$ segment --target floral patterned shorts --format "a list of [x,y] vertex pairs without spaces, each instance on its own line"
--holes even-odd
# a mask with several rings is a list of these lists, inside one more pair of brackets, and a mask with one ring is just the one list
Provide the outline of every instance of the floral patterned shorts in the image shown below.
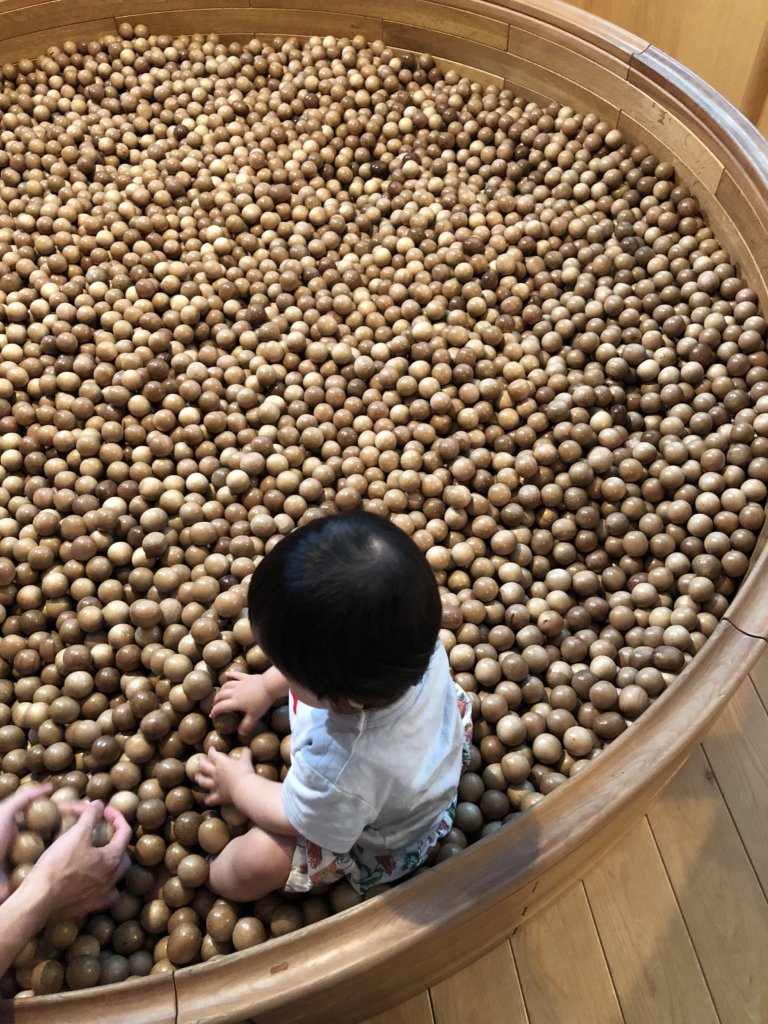
[[[307,892],[319,885],[329,885],[346,878],[358,893],[363,894],[375,885],[391,882],[410,874],[423,864],[432,850],[449,831],[453,825],[457,802],[456,796],[426,834],[398,852],[377,855],[356,845],[347,853],[336,853],[313,843],[300,836],[297,841],[290,873],[284,889],[288,892]],[[462,771],[466,770],[470,757],[473,732],[471,702],[464,690],[456,684],[457,706],[462,719],[463,731]]]

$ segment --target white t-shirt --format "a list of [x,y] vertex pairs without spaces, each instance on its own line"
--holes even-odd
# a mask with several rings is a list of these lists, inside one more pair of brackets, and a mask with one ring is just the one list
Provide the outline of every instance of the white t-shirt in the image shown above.
[[291,728],[291,766],[282,785],[282,804],[287,818],[301,836],[336,853],[347,853],[356,843],[375,854],[398,851],[424,835],[455,798],[461,770],[462,726],[457,706],[457,693],[443,645],[439,641],[423,679],[393,704],[383,708],[345,714],[310,707],[289,696]]

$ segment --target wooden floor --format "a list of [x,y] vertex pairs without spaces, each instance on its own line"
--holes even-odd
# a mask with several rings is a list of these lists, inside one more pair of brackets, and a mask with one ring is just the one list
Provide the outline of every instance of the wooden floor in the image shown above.
[[485,957],[395,1009],[371,1019],[367,1024],[710,1024],[768,1024],[768,661],[766,657],[744,683],[702,744],[630,834],[594,866],[586,878]]

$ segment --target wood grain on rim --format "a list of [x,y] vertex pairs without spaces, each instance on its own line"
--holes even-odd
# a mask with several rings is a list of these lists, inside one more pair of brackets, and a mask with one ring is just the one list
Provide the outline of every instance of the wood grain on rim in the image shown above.
[[98,989],[87,989],[63,994],[10,1001],[0,999],[0,1024],[89,1024],[175,1024],[177,1011],[174,983],[170,973],[132,980]]

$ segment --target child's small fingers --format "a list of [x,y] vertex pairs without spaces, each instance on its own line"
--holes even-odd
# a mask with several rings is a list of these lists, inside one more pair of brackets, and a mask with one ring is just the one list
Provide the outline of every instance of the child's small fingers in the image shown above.
[[220,796],[214,792],[207,795],[204,800],[205,804],[210,807],[218,806],[222,803]]
[[238,734],[242,737],[251,737],[254,735],[259,719],[252,713],[246,713],[243,718],[238,729]]
[[215,703],[211,710],[211,718],[226,712],[236,712],[240,710],[233,695],[226,695]]

